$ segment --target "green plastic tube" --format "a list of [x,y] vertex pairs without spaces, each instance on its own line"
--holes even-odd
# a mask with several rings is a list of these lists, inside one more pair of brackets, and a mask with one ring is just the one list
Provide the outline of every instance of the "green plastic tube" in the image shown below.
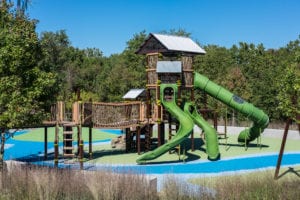
[[264,130],[268,126],[269,122],[269,117],[261,110],[257,108],[251,104],[245,101],[241,98],[235,95],[224,88],[218,85],[204,76],[198,73],[195,73],[194,78],[194,87],[202,90],[214,98],[218,100],[241,113],[253,122],[253,124],[250,128],[246,129],[239,134],[238,141],[244,143],[244,142],[248,143],[252,141],[258,137]]

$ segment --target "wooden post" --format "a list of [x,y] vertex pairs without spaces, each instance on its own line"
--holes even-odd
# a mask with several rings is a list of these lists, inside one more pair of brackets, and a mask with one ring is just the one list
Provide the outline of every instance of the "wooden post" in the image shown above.
[[217,131],[218,121],[217,122],[218,118],[217,120],[218,116],[217,111],[213,111],[213,113],[214,121],[213,119],[214,127]]
[[92,128],[90,125],[89,130],[89,159],[92,159],[93,158],[92,153]]
[[[194,141],[194,128],[192,129],[191,138],[191,150],[194,151],[195,151],[195,147],[193,146],[195,146]],[[193,103],[195,99],[194,96],[194,88],[192,88],[191,91],[191,100]]]
[[160,141],[161,139],[161,145],[163,145],[165,141],[165,124],[163,121],[160,125],[161,132],[161,136]]
[[44,128],[44,160],[47,160],[48,156],[47,150],[48,148],[48,144],[47,146],[48,140],[48,128],[46,125]]
[[80,141],[80,149],[79,147],[80,151],[79,154],[80,164],[80,168],[82,171],[83,167],[83,162],[84,158],[83,160],[84,156],[84,143],[82,138]]
[[147,88],[146,93],[147,109],[146,113],[147,117],[147,125],[146,130],[147,128],[145,135],[145,151],[149,151],[150,150],[151,136],[151,131],[150,120],[152,116],[151,115],[151,92],[149,88]]
[[77,151],[77,155],[80,155],[80,143],[81,138],[80,134],[81,136],[80,130],[80,126],[77,126],[77,143],[78,147]]
[[83,165],[84,145],[82,135],[82,126],[80,125],[77,127],[78,131],[78,156],[80,165],[80,169],[83,169]]
[[54,149],[54,163],[55,167],[58,167],[58,153],[59,155],[58,148],[58,138],[59,130],[58,123],[55,128],[55,134]]
[[141,137],[140,139],[141,135],[141,128],[139,125],[137,128],[136,142],[138,155],[140,155],[141,151]]
[[274,179],[277,179],[278,177],[279,172],[281,164],[283,154],[285,146],[288,133],[290,122],[291,124],[291,119],[289,118],[286,123],[285,129],[284,132],[281,146],[278,158],[275,172]]
[[131,144],[130,137],[130,129],[129,128],[125,128],[125,136],[126,140],[125,138],[126,143],[125,147],[126,149],[124,150],[128,153],[130,150],[130,145],[131,147],[130,142]]
[[160,80],[157,80],[156,95],[157,112],[157,123],[158,131],[157,129],[158,133],[157,135],[158,142],[158,146],[161,146],[162,145],[161,136],[162,134],[160,126],[161,126],[162,118],[162,114],[161,110],[162,108],[160,98]]

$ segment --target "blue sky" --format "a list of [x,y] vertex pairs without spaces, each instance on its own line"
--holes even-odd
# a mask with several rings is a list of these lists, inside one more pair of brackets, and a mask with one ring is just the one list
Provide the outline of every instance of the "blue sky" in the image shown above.
[[66,30],[72,45],[79,48],[93,47],[98,48],[107,56],[116,53],[120,53],[126,48],[126,42],[132,38],[134,34],[138,33],[144,30],[148,33],[152,32],[155,33],[172,29],[183,29],[191,33],[191,37],[203,45],[213,44],[230,48],[233,44],[237,44],[241,41],[256,44],[263,43],[266,48],[275,48],[284,47],[289,41],[296,40],[300,32],[300,0],[150,0],[35,0],[31,0],[31,4],[28,9],[29,17],[40,21],[37,26],[37,32],[48,31],[57,31],[62,29]]

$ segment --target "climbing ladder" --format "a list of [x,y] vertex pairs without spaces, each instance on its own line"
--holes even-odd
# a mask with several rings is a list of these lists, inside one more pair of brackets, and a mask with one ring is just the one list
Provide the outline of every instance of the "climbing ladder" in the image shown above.
[[67,124],[63,124],[63,157],[66,158],[74,158],[75,155],[74,150],[73,142],[74,140],[74,136],[73,127],[75,127],[75,124],[73,123],[65,123]]

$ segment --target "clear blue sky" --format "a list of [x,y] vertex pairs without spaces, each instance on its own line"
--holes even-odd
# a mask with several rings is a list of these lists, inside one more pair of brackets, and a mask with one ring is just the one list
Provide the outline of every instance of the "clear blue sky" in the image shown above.
[[80,48],[93,47],[98,48],[107,56],[114,53],[120,53],[125,49],[127,41],[134,37],[133,35],[142,31],[157,33],[161,31],[181,28],[192,34],[191,37],[202,45],[213,44],[230,48],[233,44],[237,44],[241,41],[256,44],[263,43],[266,48],[275,48],[284,47],[289,41],[296,40],[300,32],[300,0],[31,0],[31,4],[28,9],[30,18],[38,19],[37,31],[55,31],[65,29],[73,46]]

